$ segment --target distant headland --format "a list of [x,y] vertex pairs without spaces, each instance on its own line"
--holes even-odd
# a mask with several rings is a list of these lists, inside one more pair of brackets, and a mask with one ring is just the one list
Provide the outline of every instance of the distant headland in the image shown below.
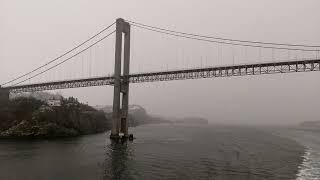
[[320,121],[306,121],[301,123],[296,127],[295,128],[299,130],[314,131],[320,132]]

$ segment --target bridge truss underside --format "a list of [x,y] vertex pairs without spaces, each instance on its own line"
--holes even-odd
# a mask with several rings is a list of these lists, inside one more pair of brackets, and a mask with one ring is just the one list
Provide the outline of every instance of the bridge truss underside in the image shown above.
[[150,73],[131,75],[130,80],[131,83],[141,83],[145,82],[166,81],[176,80],[193,79],[206,78],[225,77],[236,76],[259,75],[267,74],[286,73],[299,72],[320,71],[320,60],[310,60],[306,61],[301,61],[283,62],[271,63],[257,64],[237,65],[225,66],[217,67],[203,68],[189,70],[185,70],[162,72]]
[[77,80],[69,80],[52,82],[33,84],[24,85],[18,86],[8,87],[9,91],[12,93],[32,92],[41,91],[53,90],[60,89],[65,89],[76,88],[85,87],[102,86],[109,85],[113,85],[114,79],[113,81],[113,77],[99,77],[95,78]]
[[[284,73],[303,72],[320,71],[320,58],[315,60],[293,61],[284,62],[266,63],[253,64],[235,65],[216,67],[203,68],[160,72],[147,73],[131,74],[129,78],[130,83],[142,83],[147,82],[168,81],[177,80],[196,79],[205,78],[226,77],[237,76],[258,75],[271,74]],[[23,85],[19,86],[7,87],[11,93],[31,92],[48,90],[63,89],[85,87],[97,86],[112,85],[114,84],[114,77],[96,77],[98,78],[93,78],[77,80],[72,80],[52,82],[35,84]]]

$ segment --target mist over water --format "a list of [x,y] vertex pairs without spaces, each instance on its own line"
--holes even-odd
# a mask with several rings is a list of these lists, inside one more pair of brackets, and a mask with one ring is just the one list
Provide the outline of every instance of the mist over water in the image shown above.
[[[270,125],[285,126],[298,124],[305,121],[319,121],[319,72],[285,74],[280,70],[281,74],[273,75],[245,76],[176,81],[130,84],[129,105],[138,104],[146,108],[146,112],[170,119],[177,118],[199,117],[208,119],[210,123],[220,123],[229,125],[186,125],[166,124],[141,126],[128,129],[137,138],[133,142],[115,143],[110,141],[108,133],[71,138],[44,140],[32,140],[0,139],[0,180],[116,180],[164,179],[203,180],[207,179],[220,180],[309,180],[320,179],[320,133],[307,131],[289,130],[285,127],[270,127]],[[197,1],[185,0],[161,0],[117,1],[113,0],[95,1],[86,0],[24,1],[0,0],[0,84],[14,85],[91,78],[101,76],[111,76],[115,74],[115,49],[115,25],[106,28],[118,18],[122,18],[130,23],[130,73],[138,73],[201,68],[246,64],[260,64],[266,62],[294,61],[320,58],[320,17],[320,0],[283,0],[279,1],[261,0],[201,0]],[[66,97],[72,96],[89,105],[111,105],[114,98],[114,90],[112,86],[52,90]],[[11,122],[0,119],[8,125],[5,130],[18,121],[14,117]],[[306,66],[320,66],[320,64],[301,64],[306,71]],[[104,33],[94,34],[105,28]],[[70,88],[68,84],[59,88]],[[312,47],[313,51],[304,51]],[[274,64],[270,68],[278,68]],[[123,47],[127,45],[124,40]],[[5,106],[3,112],[7,111]]]

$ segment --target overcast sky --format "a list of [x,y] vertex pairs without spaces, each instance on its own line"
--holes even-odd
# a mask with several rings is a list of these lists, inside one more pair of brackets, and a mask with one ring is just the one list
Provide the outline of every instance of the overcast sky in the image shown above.
[[[320,0],[199,0],[195,1],[187,0],[129,0],[125,1],[107,0],[57,0],[53,1],[39,0],[0,0],[0,82],[4,82],[47,62],[86,39],[111,23],[119,17],[147,24],[193,33],[245,40],[281,42],[287,43],[320,45],[320,17]],[[317,110],[320,105],[318,96],[320,91],[319,72],[305,73],[239,77],[199,80],[193,80],[139,84],[132,84],[130,91],[130,104],[138,104],[143,106],[151,113],[173,117],[196,116],[207,118],[211,121],[236,124],[241,123],[257,123],[262,124],[296,122],[308,120],[320,120]],[[219,57],[217,50],[219,46],[206,43],[178,39],[133,28],[131,69],[135,72],[182,68],[198,66],[256,62],[270,60],[270,52],[264,51],[262,59],[258,59],[254,51],[238,48],[235,53],[235,63],[230,58],[230,50],[225,46],[224,58]],[[113,87],[97,87],[58,91],[64,95],[77,97],[83,102],[87,102],[92,105],[112,104]],[[97,72],[112,73],[113,42],[112,36],[105,44],[98,47],[93,52],[98,62],[92,62],[94,69],[100,69],[90,73],[101,75]],[[83,68],[74,72],[75,76],[79,76],[87,70],[88,63],[85,58],[92,55],[85,54],[76,61],[78,65],[65,66],[66,69]],[[277,58],[282,59],[287,52],[277,52]],[[298,55],[290,52],[287,57],[293,58]],[[249,55],[244,55],[243,51],[248,51]],[[62,73],[56,72],[55,77]]]

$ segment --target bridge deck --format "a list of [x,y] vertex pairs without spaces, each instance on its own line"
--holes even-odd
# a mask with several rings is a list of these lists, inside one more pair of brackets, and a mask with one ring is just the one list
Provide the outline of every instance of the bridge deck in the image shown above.
[[[291,61],[281,62],[275,62],[261,63],[251,64],[235,65],[231,65],[216,67],[212,67],[192,69],[178,70],[170,71],[156,72],[133,74],[130,75],[129,78],[130,83],[141,83],[145,82],[166,81],[176,80],[195,79],[203,78],[226,77],[235,76],[258,75],[269,74],[284,73],[301,72],[320,71],[320,59],[314,59],[310,60]],[[13,93],[28,92],[42,91],[49,90],[62,89],[97,86],[113,85],[114,79],[111,75],[110,77],[98,77],[85,79],[69,80],[43,83],[22,85],[18,86],[4,87]]]

